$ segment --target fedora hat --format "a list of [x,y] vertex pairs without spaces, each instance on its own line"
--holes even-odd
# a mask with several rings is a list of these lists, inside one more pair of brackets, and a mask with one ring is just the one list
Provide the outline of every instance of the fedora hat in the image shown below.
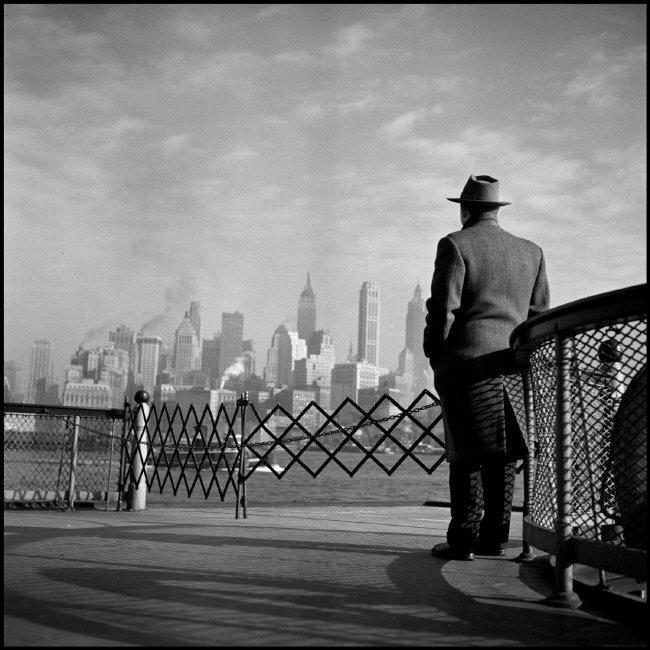
[[501,206],[510,205],[510,202],[499,201],[499,181],[488,175],[471,175],[464,187],[459,198],[448,198],[451,202],[464,203],[471,205],[488,205]]

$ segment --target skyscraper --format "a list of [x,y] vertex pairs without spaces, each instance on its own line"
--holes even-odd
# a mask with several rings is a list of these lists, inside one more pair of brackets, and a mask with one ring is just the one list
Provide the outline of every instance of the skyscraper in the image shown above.
[[172,366],[175,371],[183,374],[200,369],[200,352],[199,345],[195,330],[190,318],[189,312],[186,312],[180,324],[175,333],[174,349],[174,353]]
[[297,313],[297,330],[299,338],[303,339],[307,341],[309,337],[316,328],[316,312],[315,295],[311,286],[310,275],[308,272],[307,277],[307,283],[300,296]]
[[137,357],[135,339],[135,332],[124,325],[120,325],[114,330],[109,332],[109,342],[113,342],[115,350],[125,350],[129,356],[129,365],[127,373],[127,391],[133,394],[134,371]]
[[129,355],[129,362],[132,369],[135,358],[135,334],[133,330],[124,325],[120,325],[114,330],[109,332],[109,342],[113,342],[115,350],[125,350]]
[[417,283],[413,296],[409,302],[407,308],[405,338],[405,349],[411,352],[413,356],[413,364],[412,368],[413,378],[413,384],[412,389],[414,394],[420,392],[427,387],[427,374],[429,367],[428,359],[424,355],[422,344],[424,327],[425,327],[425,308],[420,285]]
[[147,392],[153,395],[153,390],[155,386],[158,373],[159,354],[162,341],[162,337],[151,335],[144,335],[140,334],[136,338],[137,353],[136,382],[142,384]]
[[290,331],[283,325],[279,325],[275,332],[267,356],[267,364],[264,370],[264,377],[267,387],[292,387],[294,383],[294,369],[297,361],[306,358],[307,354],[306,342],[298,336],[297,331]]
[[264,378],[268,387],[276,387],[291,386],[292,382],[293,358],[293,342],[289,332],[283,324],[277,327],[272,339],[271,346],[268,351],[267,356],[267,364],[264,370]]
[[242,355],[244,358],[243,364],[245,368],[243,378],[245,380],[250,378],[256,372],[256,355],[254,347],[253,340],[251,339],[243,341],[243,350]]
[[221,377],[227,368],[234,363],[242,355],[243,347],[243,331],[244,315],[238,312],[230,313],[222,312],[222,324],[220,344],[220,351],[219,374]]
[[359,296],[358,348],[357,356],[359,361],[366,361],[374,366],[378,365],[379,324],[380,308],[380,293],[378,285],[373,282],[365,281],[362,285]]
[[199,355],[201,354],[202,346],[201,319],[201,303],[197,301],[190,302],[189,317],[192,324],[193,325],[198,342],[199,351]]
[[335,362],[335,351],[329,331],[319,330],[312,333],[307,343],[307,356],[302,359],[296,360],[294,364],[294,386],[301,387],[312,386],[315,382],[318,386],[331,387],[331,375]]
[[27,396],[26,403],[35,403],[37,391],[37,383],[39,379],[45,378],[50,376],[51,353],[52,343],[46,339],[35,340],[31,348],[29,371],[28,377]]
[[418,282],[414,291],[413,297],[409,302],[407,307],[405,340],[405,347],[415,353],[417,351],[423,352],[422,342],[423,338],[423,332],[425,325],[425,314],[424,301],[422,298],[422,291]]
[[201,369],[212,381],[216,381],[220,379],[219,370],[220,342],[220,334],[215,333],[212,339],[203,339],[202,346]]

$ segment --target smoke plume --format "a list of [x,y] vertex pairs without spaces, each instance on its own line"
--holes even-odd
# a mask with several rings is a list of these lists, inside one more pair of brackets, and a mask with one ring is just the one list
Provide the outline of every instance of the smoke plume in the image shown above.
[[102,343],[107,342],[110,331],[114,324],[113,320],[106,320],[98,327],[88,330],[83,336],[79,345],[83,347],[87,344],[95,342],[99,342],[98,337],[102,334]]
[[166,289],[164,293],[165,304],[163,311],[151,318],[140,328],[139,335],[147,333],[156,334],[154,330],[164,324],[173,317],[178,317],[178,312],[186,310],[193,296],[195,288],[191,278],[185,277],[180,279],[174,284]]
[[91,341],[100,334],[109,332],[109,328],[107,325],[103,325],[92,329],[86,332],[83,336],[80,346],[82,346]]
[[242,356],[239,356],[234,363],[229,366],[224,372],[221,378],[219,390],[223,390],[226,381],[230,378],[234,376],[238,376],[244,373],[245,369],[244,362],[246,361],[246,357]]

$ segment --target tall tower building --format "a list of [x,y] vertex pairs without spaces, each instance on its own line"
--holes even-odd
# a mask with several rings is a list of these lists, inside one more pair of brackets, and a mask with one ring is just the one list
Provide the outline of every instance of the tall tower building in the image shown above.
[[211,380],[216,381],[220,379],[219,371],[220,341],[220,333],[215,333],[212,339],[203,339],[202,346],[201,369]]
[[275,387],[289,386],[292,384],[293,348],[293,342],[289,332],[284,325],[279,325],[272,338],[271,345],[268,351],[267,358],[267,364],[264,370],[264,378],[267,385]]
[[109,342],[113,342],[115,350],[125,350],[129,355],[131,368],[133,366],[135,357],[135,334],[133,330],[123,325],[119,325],[115,330],[109,332]]
[[358,348],[358,360],[377,366],[378,362],[379,326],[380,308],[380,292],[377,283],[366,281],[362,285],[359,296]]
[[308,272],[307,277],[307,283],[300,296],[297,313],[297,330],[299,338],[303,339],[307,341],[309,337],[316,329],[316,312],[315,295],[312,288],[310,280],[310,275]]
[[243,341],[243,350],[242,355],[244,358],[243,364],[245,369],[243,379],[246,380],[250,378],[256,372],[256,355],[254,347],[253,340],[251,339]]
[[185,315],[175,333],[174,352],[172,367],[177,373],[188,373],[192,371],[200,369],[199,345],[195,330],[190,318],[189,312],[185,312]]
[[127,391],[132,392],[136,359],[136,355],[135,332],[124,325],[120,325],[114,330],[109,332],[109,342],[112,342],[116,350],[123,350],[127,352],[129,356],[129,364],[127,374]]
[[101,362],[99,376],[97,383],[110,386],[111,390],[112,408],[119,408],[123,405],[125,395],[128,385],[130,361],[128,353],[122,349],[117,349],[113,346],[109,344],[108,346],[102,346],[99,350],[101,354]]
[[50,377],[51,352],[52,342],[44,338],[33,342],[31,349],[29,371],[28,377],[27,396],[26,403],[35,403],[38,388],[36,383],[41,379]]
[[412,367],[413,379],[413,393],[419,393],[427,387],[427,375],[429,367],[428,359],[425,357],[422,345],[423,333],[426,322],[425,306],[420,285],[417,283],[413,296],[409,302],[407,308],[405,338],[405,349],[411,352],[413,356],[413,363]]
[[243,331],[244,315],[238,312],[230,313],[222,312],[222,324],[220,344],[220,351],[219,374],[221,377],[227,368],[234,363],[242,355],[243,347]]
[[162,338],[158,336],[141,334],[136,337],[137,357],[136,373],[137,377],[137,382],[142,384],[145,390],[153,396],[153,390],[155,386],[158,373],[159,354],[162,342]]
[[196,336],[198,341],[199,351],[201,351],[202,344],[201,321],[201,303],[197,301],[190,302],[189,317],[192,324],[194,328]]
[[421,287],[418,282],[414,291],[413,297],[409,302],[407,307],[405,340],[405,347],[413,352],[419,351],[423,350],[422,343],[425,324],[425,310]]
[[330,387],[332,370],[335,364],[335,351],[330,334],[325,330],[319,330],[312,333],[307,343],[307,356],[302,359],[296,360],[294,366],[294,386],[308,387],[314,384],[323,387]]

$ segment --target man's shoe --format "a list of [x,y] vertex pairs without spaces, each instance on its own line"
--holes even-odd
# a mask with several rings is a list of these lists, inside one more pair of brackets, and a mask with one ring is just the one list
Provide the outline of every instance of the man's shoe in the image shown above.
[[440,543],[431,548],[431,556],[447,559],[469,561],[474,560],[474,555],[472,549],[454,546],[447,543]]
[[496,556],[505,556],[505,549],[503,545],[498,543],[483,543],[479,540],[478,544],[475,547],[475,551],[477,555]]

